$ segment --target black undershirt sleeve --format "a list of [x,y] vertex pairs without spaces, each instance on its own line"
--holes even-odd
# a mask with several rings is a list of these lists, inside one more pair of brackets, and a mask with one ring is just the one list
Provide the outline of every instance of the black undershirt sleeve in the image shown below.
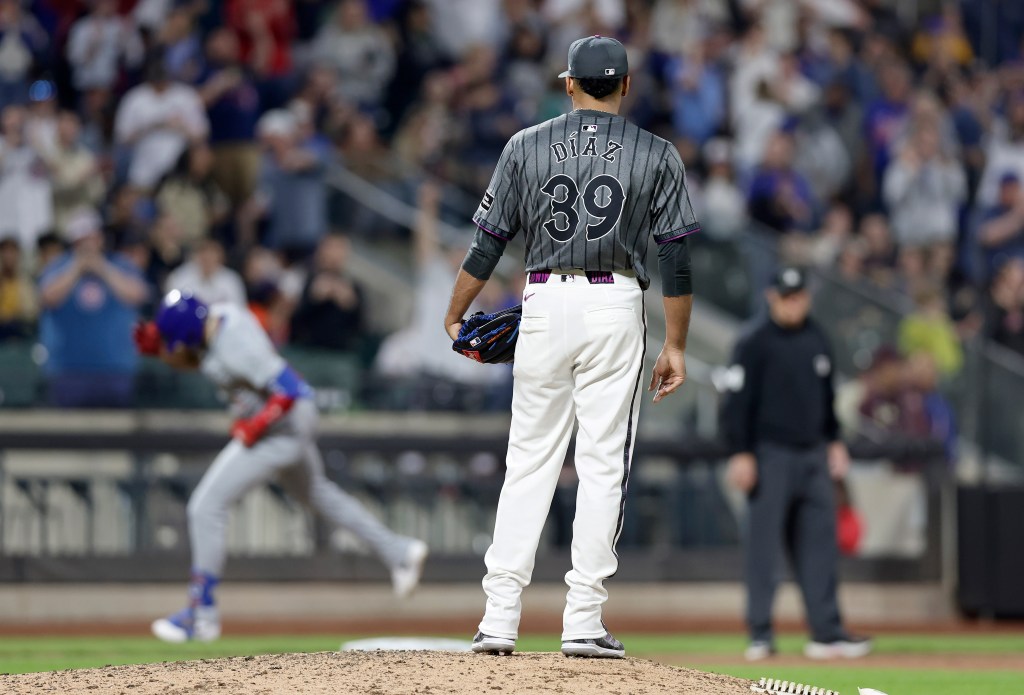
[[683,237],[659,245],[658,251],[663,293],[665,297],[683,296],[692,294],[692,287],[690,263],[690,255],[688,245],[688,237]]
[[463,262],[462,267],[467,273],[477,279],[487,281],[496,267],[505,249],[507,242],[494,236],[482,229],[478,229],[474,241]]

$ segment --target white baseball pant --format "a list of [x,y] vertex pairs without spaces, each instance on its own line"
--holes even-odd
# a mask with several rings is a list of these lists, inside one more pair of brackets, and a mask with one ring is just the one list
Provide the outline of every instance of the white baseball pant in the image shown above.
[[492,544],[485,555],[487,573],[482,582],[487,598],[485,615],[478,628],[486,635],[517,639],[521,610],[521,590],[530,583],[537,547],[576,421],[579,425],[574,460],[579,483],[571,549],[572,569],[564,578],[569,588],[563,620],[562,640],[603,637],[602,607],[608,596],[603,581],[615,573],[618,561],[614,548],[619,535],[639,409],[638,394],[643,366],[646,327],[642,291],[632,275],[615,273],[611,284],[590,284],[582,271],[552,271],[546,283],[529,283],[524,290],[523,315],[515,357],[512,414],[504,484],[499,499]]

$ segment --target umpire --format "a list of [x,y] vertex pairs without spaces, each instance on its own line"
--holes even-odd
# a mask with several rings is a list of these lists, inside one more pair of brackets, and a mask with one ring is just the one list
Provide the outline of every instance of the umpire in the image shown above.
[[863,657],[871,651],[870,639],[851,636],[843,627],[837,601],[837,567],[836,514],[833,479],[842,479],[849,469],[849,454],[838,436],[838,424],[833,408],[832,360],[830,347],[824,333],[808,316],[812,302],[803,271],[791,267],[780,270],[767,292],[768,316],[758,321],[739,341],[723,382],[727,393],[722,413],[722,430],[733,453],[728,463],[728,481],[749,497],[744,566],[748,594],[747,617],[751,640],[745,654],[748,660],[761,660],[775,653],[772,625],[772,605],[780,571],[779,561],[784,546],[791,558],[794,572],[803,594],[811,636],[804,653],[815,659]]

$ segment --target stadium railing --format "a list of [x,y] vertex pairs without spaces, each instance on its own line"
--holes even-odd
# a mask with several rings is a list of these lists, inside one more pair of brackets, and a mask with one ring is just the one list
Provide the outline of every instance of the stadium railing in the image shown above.
[[[59,581],[158,581],[179,579],[188,568],[185,502],[212,456],[226,441],[217,416],[146,412],[130,416],[54,418],[42,426],[15,422],[0,423],[0,582]],[[503,476],[502,461],[507,443],[507,419],[417,417],[401,419],[390,417],[336,418],[325,424],[320,443],[328,474],[398,530],[424,538],[434,548],[427,581],[477,581]],[[661,581],[732,580],[740,578],[741,503],[724,485],[724,450],[713,439],[646,438],[638,441],[620,549],[622,579]],[[852,452],[858,463],[850,484],[869,530],[889,524],[897,537],[843,563],[844,577],[851,580],[952,582],[951,480],[942,447],[934,442],[889,440],[883,443],[852,442]],[[354,549],[351,538],[332,534],[271,485],[252,494],[237,507],[229,538],[229,578],[254,580],[371,579],[385,576],[382,566],[360,552],[338,555],[337,549]],[[537,581],[558,581],[566,570],[576,483],[567,467],[554,499],[537,564]],[[908,492],[879,509],[872,498],[900,485]],[[911,526],[882,520],[893,513],[917,519]]]

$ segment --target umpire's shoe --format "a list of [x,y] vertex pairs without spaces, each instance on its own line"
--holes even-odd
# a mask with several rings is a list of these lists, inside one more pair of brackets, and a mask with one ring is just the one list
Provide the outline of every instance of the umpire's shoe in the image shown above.
[[596,638],[563,640],[561,648],[561,652],[567,657],[616,658],[622,658],[626,655],[624,645],[612,636],[609,631],[604,636]]
[[511,655],[515,648],[515,640],[513,639],[490,636],[478,631],[473,639],[472,648],[472,652],[496,655]]

